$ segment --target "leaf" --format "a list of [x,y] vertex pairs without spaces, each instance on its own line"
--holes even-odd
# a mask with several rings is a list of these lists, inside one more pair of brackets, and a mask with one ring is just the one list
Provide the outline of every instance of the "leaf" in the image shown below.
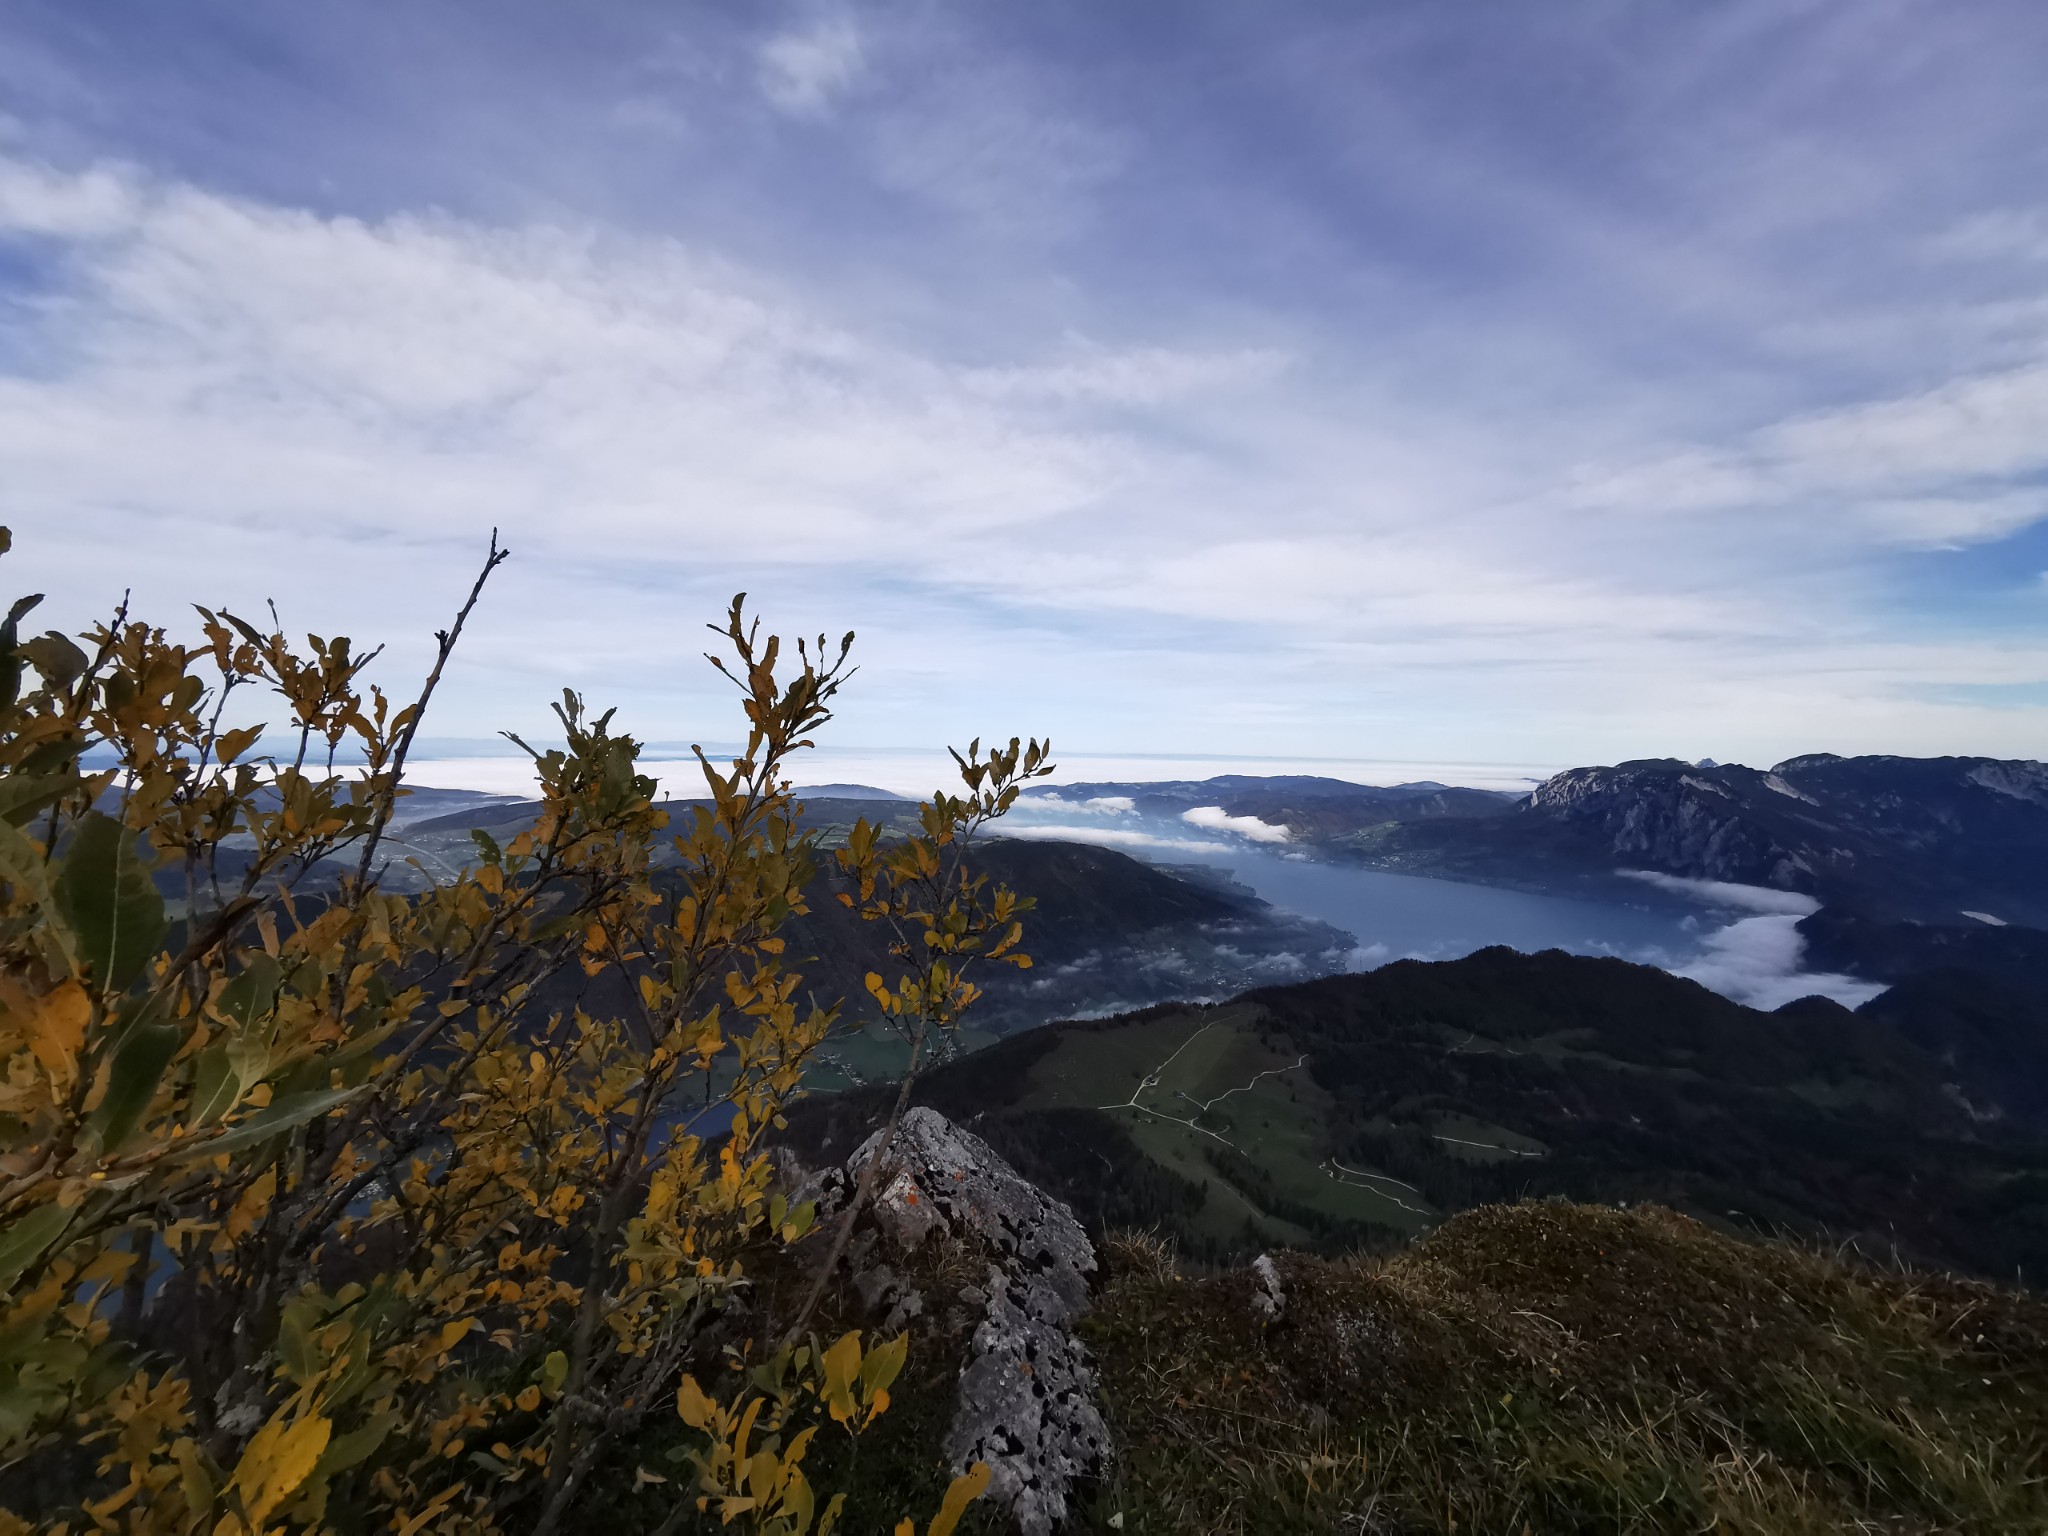
[[267,953],[257,951],[249,957],[245,969],[228,982],[217,999],[215,1006],[228,1019],[242,1029],[248,1029],[272,1012],[282,981],[282,968],[278,961]]
[[217,1121],[231,1109],[239,1097],[239,1079],[231,1061],[228,1040],[216,1039],[201,1052],[195,1064],[193,1086],[188,1113],[192,1126],[208,1126]]
[[927,1536],[951,1536],[967,1507],[986,1491],[992,1471],[986,1462],[978,1462],[952,1481],[942,1501],[941,1508],[928,1527]]
[[396,1411],[386,1411],[374,1415],[356,1430],[333,1438],[319,1460],[316,1470],[319,1475],[325,1477],[354,1467],[374,1451],[401,1417]]
[[218,739],[215,750],[216,759],[223,766],[232,765],[260,736],[264,728],[260,725],[224,732]]
[[857,1412],[851,1386],[861,1367],[861,1348],[858,1331],[849,1331],[833,1344],[822,1356],[823,1379],[819,1393],[835,1422],[847,1422]]
[[105,1096],[90,1119],[103,1155],[116,1151],[126,1142],[152,1101],[164,1073],[182,1038],[182,1031],[172,1024],[154,1022],[145,1016],[125,1029],[115,1050]]
[[65,688],[85,672],[89,664],[85,654],[67,636],[53,630],[20,644],[17,649],[42,675],[47,685],[59,689]]
[[75,775],[62,773],[13,773],[0,778],[0,818],[15,826],[22,826],[32,817],[78,787],[80,781]]
[[188,1511],[200,1516],[210,1512],[215,1496],[214,1482],[195,1442],[190,1437],[180,1437],[172,1447],[173,1458],[179,1468],[183,1492]]
[[18,599],[0,623],[0,707],[12,707],[17,700],[22,666],[16,642],[19,620],[42,601],[42,595],[36,594]]
[[682,1379],[677,1396],[678,1416],[693,1429],[703,1430],[713,1422],[716,1416],[716,1404],[700,1389],[692,1376],[685,1374]]
[[37,1207],[26,1215],[16,1219],[0,1237],[0,1283],[9,1283],[46,1251],[68,1223],[72,1213],[53,1201]]
[[194,1157],[209,1157],[255,1144],[320,1116],[355,1097],[362,1090],[358,1087],[324,1090],[285,1097],[216,1137],[192,1137],[170,1156],[172,1161]]
[[490,834],[481,829],[472,829],[469,834],[481,857],[488,865],[499,865],[502,861],[502,850]]
[[28,1042],[35,1056],[54,1079],[67,1082],[76,1077],[77,1057],[83,1046],[85,1030],[91,1018],[92,1004],[83,988],[76,981],[66,980],[36,1001],[28,1033]]
[[30,901],[48,908],[51,904],[51,894],[42,858],[36,847],[7,819],[0,817],[0,875],[13,887],[17,902]]
[[546,1356],[543,1363],[541,1384],[544,1392],[551,1397],[559,1394],[566,1379],[568,1368],[568,1358],[562,1350],[554,1350]]
[[331,1422],[316,1413],[286,1424],[280,1412],[253,1437],[237,1466],[232,1486],[240,1491],[247,1523],[252,1530],[261,1530],[264,1521],[305,1481],[325,1450],[331,1435]]
[[900,1373],[907,1355],[908,1333],[902,1334],[869,1352],[860,1367],[860,1377],[864,1394],[871,1400],[882,1394],[885,1400],[886,1390]]
[[317,1320],[317,1312],[301,1299],[285,1305],[280,1316],[278,1335],[279,1360],[293,1383],[304,1385],[321,1373],[322,1365],[308,1328],[309,1321]]
[[166,929],[163,901],[140,855],[140,841],[120,823],[95,811],[79,822],[53,887],[56,902],[77,940],[77,948],[93,979],[103,990],[120,990],[140,974]]

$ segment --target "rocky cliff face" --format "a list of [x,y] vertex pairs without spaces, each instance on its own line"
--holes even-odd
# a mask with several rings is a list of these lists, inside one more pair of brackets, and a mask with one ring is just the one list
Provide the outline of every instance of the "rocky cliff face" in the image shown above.
[[886,1328],[899,1328],[943,1299],[923,1295],[906,1281],[897,1266],[937,1234],[970,1243],[988,1255],[985,1277],[956,1299],[979,1314],[959,1376],[956,1411],[943,1450],[956,1471],[982,1461],[992,1469],[988,1496],[1024,1536],[1045,1536],[1065,1525],[1075,1484],[1102,1471],[1111,1457],[1110,1438],[1097,1402],[1095,1371],[1073,1327],[1090,1308],[1097,1263],[1094,1247],[1068,1207],[1018,1176],[987,1144],[928,1107],[908,1111],[886,1148],[880,1131],[863,1143],[843,1167],[812,1176],[796,1193],[817,1202],[821,1218],[836,1213],[872,1160],[883,1159],[862,1229],[849,1250],[853,1285],[872,1310],[888,1310]]
[[1686,877],[1772,886],[1879,911],[1954,921],[1971,912],[2006,921],[2048,923],[2048,764],[1975,758],[1840,757],[1820,753],[1791,759],[1764,770],[1731,765],[1700,767],[1666,759],[1570,770],[1541,785],[1523,812],[1571,835],[1589,856]]
[[1689,877],[1800,889],[1811,888],[1815,871],[1808,852],[1780,841],[1769,822],[1754,815],[1752,780],[1771,778],[1740,768],[1691,769],[1676,763],[1651,761],[1571,770],[1546,781],[1531,797],[1529,813],[1559,820],[1598,837],[1617,862]]

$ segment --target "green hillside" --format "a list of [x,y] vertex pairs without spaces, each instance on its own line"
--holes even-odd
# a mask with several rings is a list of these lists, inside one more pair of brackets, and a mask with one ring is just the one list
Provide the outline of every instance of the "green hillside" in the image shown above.
[[[1995,1276],[2048,1273],[2048,1146],[2027,1114],[1997,1114],[1951,1090],[1941,1040],[1913,1037],[1892,1018],[1810,999],[1766,1015],[1678,977],[1621,961],[1493,949],[1447,963],[1402,962],[1371,972],[1255,991],[1228,1005],[1162,1007],[1110,1020],[1055,1025],[1012,1038],[938,1070],[919,1088],[920,1099],[973,1126],[1030,1177],[1063,1196],[1094,1227],[1157,1226],[1192,1256],[1237,1259],[1267,1247],[1391,1250],[1460,1209],[1543,1194],[1610,1203],[1660,1201],[1732,1229],[1856,1239],[1868,1250]],[[797,1106],[794,1131],[813,1153],[843,1152],[874,1116],[880,1096],[858,1092]]]

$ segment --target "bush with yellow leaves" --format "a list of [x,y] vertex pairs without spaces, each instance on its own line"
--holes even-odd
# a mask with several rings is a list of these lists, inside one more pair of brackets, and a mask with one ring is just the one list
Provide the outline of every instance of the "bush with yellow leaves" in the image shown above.
[[[564,744],[531,752],[541,791],[534,821],[502,846],[481,833],[469,868],[399,888],[390,858],[408,751],[465,623],[503,553],[495,544],[415,700],[399,706],[363,677],[376,652],[316,636],[298,651],[280,629],[202,608],[193,644],[120,613],[85,636],[21,636],[24,598],[0,632],[0,1530],[252,1533],[304,1529],[413,1533],[563,1528],[587,1479],[654,1414],[675,1412],[698,1438],[696,1490],[673,1500],[672,1526],[696,1512],[765,1533],[829,1529],[800,1467],[819,1413],[854,1431],[883,1410],[904,1342],[797,1343],[809,1304],[734,1406],[713,1402],[685,1372],[747,1282],[747,1257],[802,1239],[812,1217],[774,1191],[765,1145],[837,1011],[803,1006],[777,930],[805,906],[821,861],[789,792],[788,762],[830,717],[853,637],[784,649],[732,605],[714,662],[739,688],[747,745],[724,767],[702,755],[703,799],[665,810],[630,738],[568,693],[557,707]],[[839,856],[846,900],[874,919],[898,978],[869,989],[920,1050],[974,1002],[974,964],[1021,963],[1018,899],[969,873],[966,844],[1046,764],[1043,748],[965,756],[965,791],[927,804],[920,834],[890,845],[860,827]],[[960,1478],[929,1529],[946,1532],[987,1477]],[[235,712],[267,690],[283,728]]]

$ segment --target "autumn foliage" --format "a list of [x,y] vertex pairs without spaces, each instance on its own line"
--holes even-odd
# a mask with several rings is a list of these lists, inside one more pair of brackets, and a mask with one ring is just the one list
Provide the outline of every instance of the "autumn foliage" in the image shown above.
[[[0,631],[0,1531],[463,1531],[563,1529],[593,1475],[645,1481],[654,1527],[826,1531],[837,1509],[802,1470],[815,1434],[857,1432],[886,1408],[904,1341],[809,1338],[808,1317],[735,1323],[755,1256],[783,1250],[824,1278],[837,1246],[774,1186],[767,1142],[840,1010],[809,1003],[778,930],[813,899],[843,899],[875,922],[869,998],[924,1054],[974,1000],[976,964],[1020,963],[1022,900],[975,879],[962,858],[969,838],[1046,765],[1038,744],[963,757],[964,791],[928,803],[919,836],[887,844],[863,826],[830,861],[802,828],[787,769],[831,714],[852,641],[782,647],[731,607],[714,661],[737,686],[747,745],[730,763],[701,760],[702,798],[665,807],[630,738],[568,693],[557,708],[563,741],[532,752],[540,803],[529,828],[451,876],[393,879],[406,754],[463,625],[501,554],[495,548],[415,699],[396,704],[364,675],[376,653],[202,608],[190,642],[122,613],[84,636],[21,635],[25,598]],[[617,1465],[621,1445],[666,1415],[688,1455],[655,1469]],[[961,1477],[929,1529],[947,1531],[987,1478],[983,1467]],[[712,1337],[724,1367],[698,1379]]]

